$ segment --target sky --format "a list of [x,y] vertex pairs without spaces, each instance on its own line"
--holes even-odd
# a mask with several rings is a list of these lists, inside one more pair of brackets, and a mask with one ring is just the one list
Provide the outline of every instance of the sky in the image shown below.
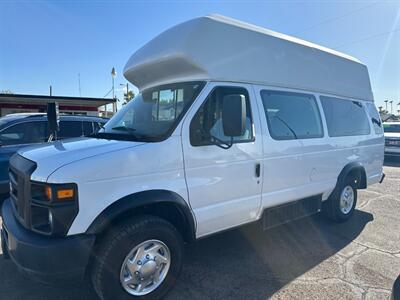
[[111,70],[114,66],[118,74],[115,78],[116,96],[121,99],[123,95],[123,85],[127,82],[122,74],[124,65],[132,54],[147,42],[163,31],[177,24],[196,17],[214,13],[224,15],[313,42],[348,54],[361,60],[369,69],[376,105],[385,107],[384,100],[393,100],[393,110],[400,109],[396,104],[400,102],[400,1],[297,1],[293,0],[269,1],[107,1],[34,1],[18,1],[0,0],[0,90],[10,90],[15,93],[28,94],[48,94],[50,84],[54,95],[104,97],[112,87]]

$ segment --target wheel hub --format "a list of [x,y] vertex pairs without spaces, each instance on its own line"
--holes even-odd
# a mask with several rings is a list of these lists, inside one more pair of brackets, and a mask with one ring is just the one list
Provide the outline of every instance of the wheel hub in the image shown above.
[[150,293],[156,289],[164,280],[169,270],[171,260],[169,248],[162,242],[157,240],[148,240],[133,248],[126,257],[121,267],[120,278],[121,286],[130,294],[136,296],[142,296]]
[[343,214],[349,214],[352,209],[354,201],[354,192],[352,187],[350,186],[346,186],[343,190],[340,196],[340,209]]
[[156,260],[146,260],[138,269],[138,270],[140,277],[144,277],[146,278],[151,277],[155,273],[158,268],[157,267],[157,263],[154,261]]

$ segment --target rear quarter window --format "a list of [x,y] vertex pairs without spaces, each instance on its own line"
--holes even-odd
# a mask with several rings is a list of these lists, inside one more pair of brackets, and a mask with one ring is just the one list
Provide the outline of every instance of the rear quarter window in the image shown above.
[[373,125],[374,130],[376,134],[382,134],[383,132],[382,124],[380,116],[374,104],[372,103],[366,103],[366,106],[368,114]]
[[328,133],[330,137],[350,136],[367,135],[370,133],[370,127],[368,118],[361,101],[356,101],[332,97],[320,96],[321,101],[328,128]]

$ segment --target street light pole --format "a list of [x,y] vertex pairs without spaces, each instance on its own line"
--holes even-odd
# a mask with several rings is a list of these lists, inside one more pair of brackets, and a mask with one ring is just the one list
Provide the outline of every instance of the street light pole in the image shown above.
[[[115,68],[113,67],[111,71],[112,81],[112,97],[114,101],[115,101],[115,92],[114,83],[114,79],[117,74]],[[114,114],[116,110],[115,109],[115,102],[114,103],[113,101],[112,108]]]

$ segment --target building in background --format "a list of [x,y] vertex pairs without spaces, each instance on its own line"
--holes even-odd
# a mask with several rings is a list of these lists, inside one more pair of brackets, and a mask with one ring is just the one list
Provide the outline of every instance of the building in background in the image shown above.
[[[60,113],[73,115],[106,116],[105,106],[109,104],[109,109],[116,103],[116,99],[108,98],[71,97],[63,96],[34,95],[16,94],[0,94],[0,116],[16,113],[37,112],[46,112],[47,103],[52,102],[57,102],[59,105],[59,109]],[[114,113],[111,111],[107,111],[107,116],[110,117]]]

